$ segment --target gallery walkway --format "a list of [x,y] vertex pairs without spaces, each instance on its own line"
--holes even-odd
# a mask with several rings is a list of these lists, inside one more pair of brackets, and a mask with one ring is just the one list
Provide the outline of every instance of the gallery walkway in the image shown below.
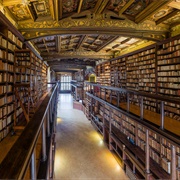
[[124,172],[116,161],[111,153],[103,142],[101,136],[95,131],[90,122],[81,111],[73,109],[73,102],[72,98],[70,94],[60,94],[59,98],[58,107],[58,117],[56,139],[56,143],[55,166],[55,179],[81,179],[95,179],[100,180],[117,179],[119,180],[128,179]]

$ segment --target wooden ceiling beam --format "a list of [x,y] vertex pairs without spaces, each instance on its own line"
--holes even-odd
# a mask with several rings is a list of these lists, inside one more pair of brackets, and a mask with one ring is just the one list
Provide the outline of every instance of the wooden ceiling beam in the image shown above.
[[57,52],[60,52],[61,50],[61,36],[57,36]]
[[57,68],[59,69],[70,68],[77,68],[82,69],[86,68],[86,65],[82,65],[70,64],[63,64],[65,65],[59,64],[61,65],[50,65],[50,67],[54,69],[54,68],[58,69]]
[[142,22],[154,14],[161,8],[167,5],[174,0],[164,0],[162,1],[155,1],[153,2],[149,5],[135,17],[135,23],[140,23]]
[[128,38],[126,39],[118,44],[117,44],[113,46],[112,45],[112,49],[114,49],[121,45],[122,44],[124,44],[130,40],[132,39],[130,38]]
[[120,44],[123,44],[129,41],[130,40],[132,39],[130,38],[132,37],[128,38],[122,41]]
[[96,49],[96,52],[100,51],[102,49],[111,43],[119,37],[120,36],[116,36],[109,38],[108,41],[106,41],[103,45]]
[[102,2],[101,0],[98,0],[96,4],[94,10],[95,15],[96,14]]
[[48,53],[49,53],[49,50],[47,46],[44,38],[43,37],[44,46],[45,46]]
[[108,55],[100,54],[95,52],[90,54],[88,54],[88,50],[86,54],[85,53],[81,54],[78,55],[77,52],[72,52],[74,53],[69,54],[69,52],[66,52],[61,54],[55,53],[46,53],[48,52],[41,53],[42,58],[46,61],[51,61],[58,58],[59,59],[64,58],[62,59],[67,59],[74,58],[85,59],[83,58],[90,59],[88,58],[96,60],[97,59],[110,59],[114,56],[110,53]]
[[47,47],[42,47],[44,48],[39,48],[39,49],[41,52],[45,50],[47,51],[47,49],[48,48],[48,50],[51,51],[57,51],[55,49],[57,48],[53,47],[48,47],[46,48]]
[[109,2],[109,0],[105,0],[101,1],[103,0],[98,0],[97,4],[96,4],[94,13],[97,14],[101,14],[107,6]]
[[[45,43],[43,42],[37,42],[33,44],[37,45],[41,45]],[[46,44],[50,43],[54,43],[54,40],[50,41],[45,41]]]
[[[59,12],[61,14],[61,10],[59,11],[59,0],[55,0],[55,17],[56,21],[59,21]],[[60,0],[60,10],[61,8],[61,1],[63,0]]]
[[[23,0],[3,0],[3,4],[2,2],[3,6],[10,6],[18,4],[27,4],[23,2],[25,1]],[[28,5],[28,2],[27,3]]]
[[55,9],[53,0],[49,0],[49,7],[52,18],[53,20],[57,19],[55,17]]
[[112,28],[94,28],[90,29],[78,27],[76,28],[68,28],[64,29],[58,28],[59,29],[51,28],[41,28],[33,29],[35,28],[20,29],[21,32],[26,39],[26,41],[32,40],[36,38],[39,38],[43,36],[47,36],[60,35],[60,34],[65,35],[75,34],[76,35],[83,35],[90,34],[88,35],[95,34],[100,34],[105,35],[103,34],[111,35],[115,35],[128,37],[132,37],[150,40],[155,41],[161,41],[167,35],[168,29],[160,30],[151,30],[151,28],[148,30],[137,30],[134,28],[114,28],[112,31]]
[[31,6],[26,5],[26,7],[29,13],[32,20],[35,21],[36,18],[32,10]]
[[59,9],[59,17],[58,21],[60,18],[60,21],[63,17],[63,4],[62,0],[60,0]]
[[130,1],[126,3],[126,5],[121,8],[123,9],[120,9],[119,14],[119,16],[122,15],[125,10],[133,4],[135,0],[130,0]]
[[81,65],[85,66],[90,65],[91,66],[95,66],[95,62],[81,61],[74,61],[76,60],[69,62],[68,60],[66,61],[62,61],[64,62],[58,61],[53,62],[55,61],[48,61],[48,63],[50,66],[54,66],[67,65],[77,66]]
[[100,40],[100,39],[102,35],[99,35],[95,38],[94,38],[92,43],[88,45],[91,46],[89,45],[94,45],[94,44],[96,40]]
[[72,69],[57,69],[59,70],[54,69],[55,72],[65,72],[70,73],[68,72],[73,73],[74,73],[78,71],[80,69],[74,69],[70,68]]
[[83,0],[81,0],[79,1],[78,12],[76,13],[80,13],[81,11]]
[[80,69],[86,69],[86,65],[85,67],[67,67],[63,66],[65,67],[53,67],[51,68],[57,72],[63,71],[64,72],[70,72],[70,70],[75,71],[76,69],[76,71]]
[[87,37],[87,35],[82,35],[82,37],[81,37],[76,49],[79,49],[85,41]]
[[179,12],[180,12],[179,10],[174,10],[176,11],[173,11],[165,16],[156,21],[156,25],[157,25],[170,18],[174,16]]

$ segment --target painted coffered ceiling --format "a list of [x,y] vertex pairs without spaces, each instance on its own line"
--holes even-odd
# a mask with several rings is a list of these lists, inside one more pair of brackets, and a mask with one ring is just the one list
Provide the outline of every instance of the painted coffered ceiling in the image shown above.
[[180,33],[180,0],[98,0],[1,0],[1,10],[10,20],[22,34],[26,41],[30,42],[32,46],[36,49],[44,60],[56,71],[69,71],[84,68],[87,66],[94,66],[97,61],[107,60],[119,55],[162,40],[170,36],[176,35]]

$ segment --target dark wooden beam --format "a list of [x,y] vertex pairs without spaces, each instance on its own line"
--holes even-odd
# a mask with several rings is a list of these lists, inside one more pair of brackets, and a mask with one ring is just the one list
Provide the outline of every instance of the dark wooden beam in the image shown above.
[[29,13],[32,20],[35,21],[36,19],[36,18],[31,7],[31,6],[26,5],[26,7]]
[[102,0],[98,0],[96,4],[94,10],[95,15],[96,14],[102,2]]
[[[121,45],[122,44],[123,44],[129,41],[130,40],[132,39],[130,38],[128,38],[123,41],[113,46],[112,45],[112,49],[114,49]],[[108,52],[107,50],[106,52]]]
[[119,14],[119,15],[123,14],[123,13],[128,7],[132,5],[132,2],[133,4],[135,0],[130,0],[130,1],[125,4],[127,5],[125,5],[120,9]]
[[94,66],[97,64],[95,62],[91,61],[85,61],[77,60],[79,61],[73,60],[68,60],[64,61],[63,60],[59,61],[47,61],[49,65],[53,66],[66,65],[78,66],[81,65],[86,66],[91,65],[89,66]]
[[53,71],[58,72],[68,72],[73,73],[78,71],[80,69],[60,69],[56,70],[56,69]]
[[102,1],[100,0],[100,4],[99,2],[99,0],[97,4],[99,5],[95,6],[95,12],[93,13],[97,14],[101,14],[107,6],[107,5],[109,2],[109,0],[104,0]]
[[157,25],[170,18],[174,16],[179,12],[180,12],[179,10],[175,10],[165,16],[156,21],[156,25]]
[[56,36],[55,39],[55,48],[57,53],[58,51],[58,49],[60,45],[58,39],[60,37]]
[[132,39],[130,38],[128,38],[126,39],[119,44],[123,44],[129,41],[130,40]]
[[[163,40],[162,37],[166,37],[166,32],[167,34],[168,30],[137,30],[134,28],[119,28],[111,30],[113,29],[111,28],[87,28],[77,27],[75,28],[64,29],[56,28],[39,28],[35,29],[33,28],[25,29],[21,29],[21,31],[23,34],[27,39],[27,40],[31,40],[42,36],[41,34],[43,34],[43,36],[58,35],[63,34],[68,34],[85,35],[90,34],[88,35],[95,34],[100,34],[104,35],[105,34],[110,35],[131,37],[145,39],[155,41],[159,41]],[[149,36],[149,34],[155,35],[156,36]],[[37,34],[38,31],[39,37]],[[147,35],[148,33],[148,36],[145,35]]]
[[59,53],[61,54],[56,53],[52,52],[54,53],[50,53],[44,52],[45,53],[41,53],[41,57],[42,56],[44,60],[51,61],[55,59],[70,59],[72,58],[85,59],[83,58],[88,59],[93,59],[95,60],[104,59],[108,60],[112,58],[113,56],[113,54],[112,53],[106,54],[108,55],[104,54],[97,54],[95,51],[93,55],[92,52],[89,56],[87,51],[87,54],[78,54],[75,52],[74,54],[64,53],[66,54],[62,53],[63,54]]
[[44,46],[45,46],[48,53],[49,53],[49,50],[46,44],[46,42],[44,38],[43,37]]
[[100,51],[102,49],[106,46],[108,45],[118,38],[120,36],[113,36],[115,37],[110,37],[107,42],[106,41],[103,45],[96,49],[96,52]]
[[64,65],[61,64],[59,65],[49,65],[50,67],[55,68],[85,68],[86,66],[87,65],[82,65],[68,64],[62,64]]
[[76,49],[79,49],[82,45],[86,39],[87,37],[87,35],[82,35]]
[[59,9],[59,19],[61,20],[63,17],[63,4],[62,0],[60,0]]
[[38,50],[43,51],[43,50],[47,50],[47,48],[50,50],[56,49],[56,47],[55,46],[51,47],[49,47],[45,45],[44,46],[46,47],[42,47],[38,48]]
[[54,43],[55,41],[54,40],[50,41],[46,41],[44,42],[42,37],[42,42],[38,42],[34,43],[36,46],[41,45],[45,43],[46,44],[50,43]]
[[74,66],[50,66],[53,70],[57,71],[64,70],[62,71],[69,70],[75,70],[82,69],[86,69],[86,66],[72,67]]

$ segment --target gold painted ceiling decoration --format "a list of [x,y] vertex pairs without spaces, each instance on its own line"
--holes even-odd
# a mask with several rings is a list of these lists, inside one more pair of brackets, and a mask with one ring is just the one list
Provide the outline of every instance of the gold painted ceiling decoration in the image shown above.
[[[57,70],[60,64],[66,69],[70,70],[72,67],[64,65],[67,63],[72,63],[73,61],[84,62],[88,63],[97,61],[106,60],[118,55],[131,51],[144,46],[149,45],[167,38],[169,34],[174,35],[180,34],[180,0],[0,0],[0,11],[7,15],[13,23],[19,30],[25,38],[39,52],[43,59],[50,63],[50,65]],[[57,65],[53,67],[53,61]],[[78,64],[78,68],[80,68],[80,64]]]

